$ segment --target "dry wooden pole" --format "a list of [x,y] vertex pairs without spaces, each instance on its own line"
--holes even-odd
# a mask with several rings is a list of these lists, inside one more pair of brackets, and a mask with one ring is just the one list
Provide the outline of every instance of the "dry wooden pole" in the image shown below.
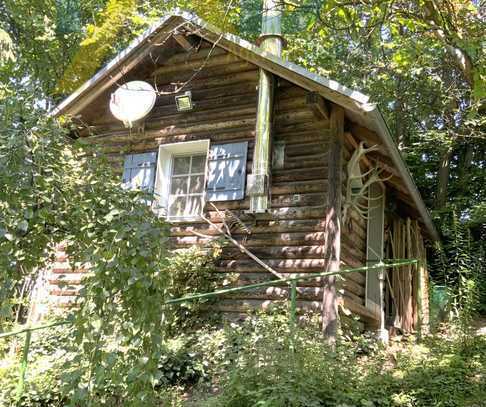
[[417,221],[414,221],[415,243],[415,253],[418,260],[417,269],[418,267],[417,280],[417,291],[416,296],[418,316],[417,317],[417,330],[420,336],[428,335],[429,331],[428,310],[427,294],[426,271],[425,254],[423,250],[423,242],[420,227]]
[[[344,110],[337,105],[333,105],[330,114],[330,122],[331,136],[329,152],[328,169],[328,177],[329,181],[328,192],[328,203],[326,211],[325,246],[324,250],[325,254],[326,270],[331,271],[339,270],[340,262],[341,226],[342,184],[342,162],[344,130]],[[338,294],[336,288],[336,276],[329,276],[324,279],[323,284],[322,313],[322,329],[324,334],[328,339],[330,343],[335,343],[338,325]]]
[[[229,234],[217,225],[203,215],[202,217],[209,225],[213,227],[221,234],[233,244],[246,254],[253,260],[266,270],[280,279],[287,278],[279,273],[264,262],[247,249],[246,247],[242,245],[237,241]],[[212,204],[212,205],[221,215],[221,212]],[[301,289],[297,288],[297,292],[301,293]],[[196,234],[198,232],[192,232]]]
[[[412,273],[411,266],[405,266],[405,271],[404,275],[405,279],[405,302],[406,307],[405,310],[405,322],[404,330],[409,333],[413,331],[414,325],[413,292],[412,277]],[[410,250],[412,246],[411,237],[411,221],[408,217],[404,226],[404,245],[403,249],[404,257],[402,258],[412,258]]]

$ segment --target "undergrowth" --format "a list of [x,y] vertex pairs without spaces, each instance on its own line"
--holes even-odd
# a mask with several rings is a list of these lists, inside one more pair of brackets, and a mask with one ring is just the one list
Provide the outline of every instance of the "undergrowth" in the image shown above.
[[[277,313],[270,315],[249,317],[244,323],[203,327],[165,339],[158,367],[159,375],[153,387],[157,395],[151,405],[161,406],[242,407],[251,406],[280,407],[289,406],[296,407],[330,406],[341,407],[402,406],[411,407],[448,406],[475,407],[486,405],[486,338],[477,336],[465,337],[449,327],[418,343],[411,337],[394,342],[386,350],[368,336],[356,335],[347,340],[343,335],[334,350],[326,346],[317,330],[310,326],[300,326],[292,336],[285,313]],[[59,406],[68,404],[63,388],[64,375],[69,374],[66,363],[72,355],[62,352],[62,342],[70,340],[70,328],[60,327],[54,331],[35,335],[27,379],[26,392],[20,406]],[[0,405],[14,405],[14,396],[17,377],[17,358],[5,358],[0,367]],[[117,398],[117,388],[106,379],[104,388],[97,387],[98,393],[92,396],[107,406],[124,406],[124,400]]]

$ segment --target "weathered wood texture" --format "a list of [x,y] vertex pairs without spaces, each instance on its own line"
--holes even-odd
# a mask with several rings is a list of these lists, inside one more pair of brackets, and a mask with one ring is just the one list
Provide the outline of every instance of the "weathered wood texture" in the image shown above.
[[[330,118],[330,146],[328,154],[328,182],[329,186],[327,196],[327,203],[325,219],[325,238],[324,255],[325,271],[337,271],[340,269],[341,247],[341,218],[342,196],[342,180],[344,132],[344,110],[339,106],[333,105],[331,109]],[[322,328],[324,333],[331,342],[335,342],[338,326],[338,301],[337,276],[329,276],[323,279],[322,291]]]
[[[357,267],[366,264],[366,256],[367,222],[354,210],[350,210],[347,221],[342,225],[341,236],[341,254],[340,258],[342,267]],[[364,273],[347,275],[345,279],[344,292],[345,295],[354,294],[354,302],[364,307],[365,301],[366,280]],[[346,189],[347,177],[346,166],[354,151],[354,149],[358,146],[350,134],[345,134],[343,150],[342,191],[344,198]],[[347,282],[354,279],[355,286],[350,286]],[[368,168],[362,167],[365,172]]]
[[[234,237],[278,272],[285,276],[324,271],[324,218],[327,201],[327,162],[329,123],[325,117],[317,116],[307,100],[307,91],[282,80],[277,80],[272,141],[283,145],[283,165],[271,173],[271,208],[269,213],[256,218],[244,212],[249,209],[249,199],[214,203],[219,210],[228,209],[243,220],[251,231],[250,236],[238,229],[232,231]],[[156,105],[145,121],[143,131],[135,134],[113,118],[105,108],[79,133],[88,143],[94,143],[107,154],[115,170],[121,175],[124,154],[156,150],[161,144],[210,138],[211,142],[249,141],[247,172],[251,172],[254,146],[258,71],[256,67],[216,48],[210,53],[204,48],[191,56],[187,53],[177,54],[153,72],[147,80],[156,80],[158,91],[169,92],[174,89],[174,84],[181,84],[190,79],[183,91],[191,90],[195,108],[190,112],[178,113],[175,108],[173,95],[159,96]],[[224,249],[216,271],[223,274],[238,273],[239,284],[274,279],[272,275],[245,254],[231,245]],[[176,249],[197,244],[206,244],[219,234],[216,228],[201,222],[178,223],[172,224],[170,242]],[[247,301],[254,305],[288,296],[288,289],[284,287],[271,287],[264,290],[239,293],[223,299],[218,303],[226,312],[239,313],[245,311]],[[303,309],[309,309],[312,303],[320,302],[322,298],[321,281],[310,281],[301,283],[302,289],[298,299]],[[349,300],[356,300],[361,293],[360,275],[347,284],[356,294],[350,291]],[[219,213],[207,204],[204,214],[218,226],[222,225]],[[211,237],[195,236],[194,231]]]
[[61,244],[56,247],[54,262],[50,265],[46,271],[46,283],[48,299],[48,305],[52,308],[68,308],[73,305],[82,287],[82,279],[86,274],[86,270],[73,268],[64,249],[64,246]]
[[[94,105],[89,106],[82,118],[87,125],[79,129],[79,135],[85,142],[95,145],[106,154],[117,174],[121,176],[125,154],[158,150],[160,144],[208,139],[212,142],[249,141],[247,173],[251,172],[254,146],[258,72],[257,67],[234,56],[219,48],[212,48],[204,43],[199,51],[184,51],[140,68],[138,77],[136,70],[124,79],[144,79],[155,84],[161,95],[140,129],[128,130],[108,112],[109,89]],[[321,272],[326,268],[324,247],[329,186],[328,167],[330,132],[325,101],[320,99],[310,104],[307,91],[284,80],[277,79],[272,140],[274,144],[279,144],[283,157],[278,168],[273,170],[271,176],[271,208],[268,213],[257,218],[245,213],[249,206],[249,199],[215,203],[218,209],[229,209],[243,220],[251,231],[251,236],[239,229],[233,230],[233,237],[282,274],[287,275]],[[341,242],[341,264],[356,267],[365,264],[366,222],[352,212],[351,224],[344,227]],[[224,249],[217,273],[238,273],[240,284],[273,279],[272,275],[232,246]],[[240,315],[248,305],[264,307],[281,297],[288,296],[288,290],[282,287],[271,287],[264,290],[239,293],[221,300],[218,306],[226,312]],[[218,231],[204,221],[172,224],[170,241],[173,247],[187,247],[194,244],[207,244],[212,238],[197,236],[193,232],[216,237]],[[365,276],[357,273],[347,276],[343,284],[343,298],[345,306],[366,318],[368,314],[364,306]],[[300,282],[301,292],[297,300],[302,309],[319,309],[324,289],[321,281]],[[191,90],[195,108],[188,112],[177,112],[173,96],[176,90],[184,91]],[[208,205],[204,214],[213,222],[221,226],[220,214]],[[345,145],[344,159],[349,158],[349,146]]]

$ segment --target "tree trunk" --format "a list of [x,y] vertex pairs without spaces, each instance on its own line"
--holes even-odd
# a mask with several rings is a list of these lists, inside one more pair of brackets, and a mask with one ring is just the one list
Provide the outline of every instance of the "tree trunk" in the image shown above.
[[450,170],[450,162],[452,154],[452,147],[446,150],[441,159],[440,166],[438,172],[438,182],[436,198],[435,207],[437,209],[442,209],[445,205],[447,201],[448,189],[449,178]]
[[468,189],[467,188],[469,184],[468,182],[468,178],[470,171],[474,153],[474,145],[472,142],[468,142],[465,146],[464,154],[461,161],[458,174],[458,188],[461,194],[465,194]]

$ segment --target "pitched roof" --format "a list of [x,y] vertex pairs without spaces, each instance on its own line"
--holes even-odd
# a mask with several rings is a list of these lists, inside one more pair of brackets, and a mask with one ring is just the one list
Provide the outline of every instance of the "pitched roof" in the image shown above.
[[183,27],[188,30],[249,62],[254,64],[305,89],[316,92],[332,102],[345,108],[349,117],[354,121],[376,132],[382,141],[394,164],[398,170],[411,197],[418,210],[432,240],[439,240],[438,234],[417,188],[408,169],[401,156],[384,119],[377,105],[369,102],[369,97],[327,78],[312,73],[300,66],[264,51],[259,47],[233,34],[225,33],[191,13],[180,11],[176,11],[164,17],[142,34],[102,69],[56,107],[50,114],[54,116],[65,114],[75,115],[145,57],[149,54],[155,44],[161,44],[172,35],[174,30]]

